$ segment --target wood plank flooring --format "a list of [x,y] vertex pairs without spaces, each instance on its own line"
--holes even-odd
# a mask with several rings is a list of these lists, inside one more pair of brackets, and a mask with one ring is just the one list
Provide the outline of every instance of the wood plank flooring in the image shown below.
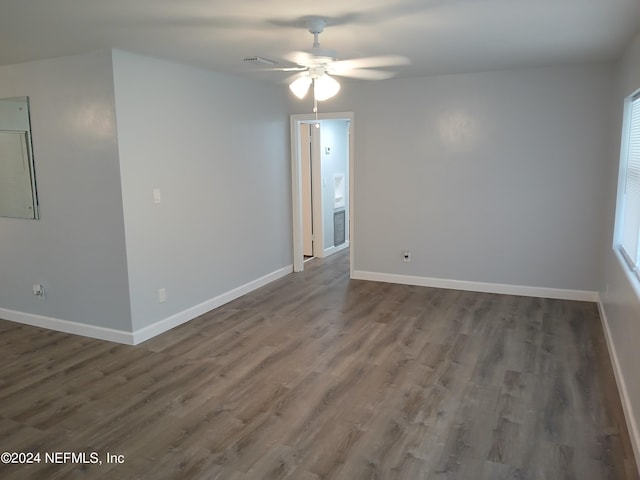
[[[305,272],[289,276],[136,347],[126,346],[0,321],[0,452],[42,452],[41,464],[0,466],[1,479],[317,479],[604,480],[639,479],[595,304],[477,293],[349,280],[347,251],[305,264]],[[97,452],[102,464],[47,463],[44,452]],[[124,456],[124,463],[106,463],[106,452]]]

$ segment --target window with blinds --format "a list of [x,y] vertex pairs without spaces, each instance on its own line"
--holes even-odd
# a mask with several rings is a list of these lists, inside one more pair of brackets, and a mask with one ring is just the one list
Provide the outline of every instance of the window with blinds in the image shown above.
[[628,99],[626,104],[621,151],[621,172],[619,188],[617,235],[618,247],[629,267],[640,280],[640,91]]

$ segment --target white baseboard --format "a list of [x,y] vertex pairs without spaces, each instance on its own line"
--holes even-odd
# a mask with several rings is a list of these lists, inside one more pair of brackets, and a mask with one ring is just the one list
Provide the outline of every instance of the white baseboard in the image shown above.
[[614,375],[620,396],[625,418],[635,457],[638,472],[640,472],[640,430],[638,424],[628,392],[625,381],[618,358],[617,351],[613,342],[605,310],[599,297],[598,300],[598,307],[608,349],[613,368]]
[[598,302],[598,292],[524,286],[514,285],[464,281],[394,274],[383,273],[354,270],[351,278],[356,279],[392,283],[450,289],[491,293],[572,300]]
[[81,323],[50,317],[0,308],[0,318],[19,323],[33,326],[97,339],[110,341],[124,344],[133,345],[134,338],[132,333],[127,331],[113,329]]
[[273,272],[199,304],[177,313],[157,322],[133,332],[113,329],[44,316],[0,308],[0,318],[15,322],[52,330],[130,345],[136,345],[155,336],[165,332],[252,291],[285,276],[293,271],[292,265],[277,270]]
[[136,330],[133,334],[133,344],[136,345],[193,319],[203,314],[221,306],[233,300],[283,277],[293,272],[293,266],[289,265],[266,275],[206,301],[177,313],[143,328]]
[[328,248],[324,250],[324,257],[327,257],[349,247],[349,241],[345,241],[344,243],[338,246],[333,246]]

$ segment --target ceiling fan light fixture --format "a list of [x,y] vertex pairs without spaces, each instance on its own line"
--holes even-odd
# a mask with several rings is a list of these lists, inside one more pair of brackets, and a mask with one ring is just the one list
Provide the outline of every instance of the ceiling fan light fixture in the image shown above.
[[336,95],[340,89],[340,83],[332,77],[325,73],[319,77],[314,80],[314,95],[315,99],[319,101],[323,101],[328,99]]
[[295,96],[300,99],[303,99],[306,95],[312,82],[311,78],[306,74],[300,76],[289,85],[290,89]]

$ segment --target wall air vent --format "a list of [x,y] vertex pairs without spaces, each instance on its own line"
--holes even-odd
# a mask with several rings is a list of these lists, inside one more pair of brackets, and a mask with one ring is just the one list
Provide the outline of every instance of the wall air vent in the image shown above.
[[276,65],[279,62],[276,62],[276,61],[262,57],[258,56],[250,56],[245,58],[244,57],[243,62],[251,64]]

